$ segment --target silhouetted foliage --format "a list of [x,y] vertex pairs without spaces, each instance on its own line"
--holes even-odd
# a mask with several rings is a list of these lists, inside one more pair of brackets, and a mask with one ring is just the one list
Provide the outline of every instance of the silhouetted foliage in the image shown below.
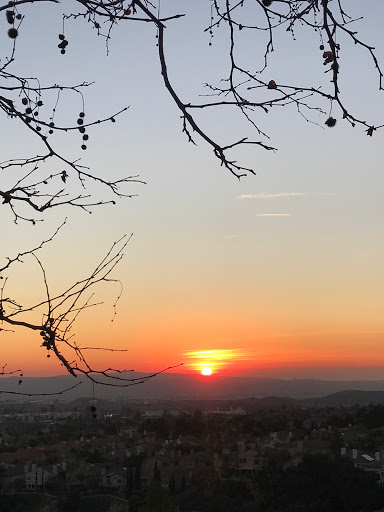
[[143,512],[177,512],[177,508],[175,502],[166,490],[162,488],[161,483],[156,477],[148,487],[146,491],[145,500],[145,504],[140,510]]
[[362,407],[358,410],[356,418],[357,422],[362,424],[368,428],[376,428],[384,426],[384,405],[369,405],[371,406]]
[[358,469],[354,467],[351,461],[337,457],[331,457],[327,455],[313,455],[305,454],[302,463],[295,468],[290,468],[285,471],[278,467],[273,471],[266,469],[261,470],[257,480],[264,499],[263,508],[264,512],[327,512],[334,510],[340,512],[366,512],[376,510],[384,506],[384,490],[378,485],[376,476]]

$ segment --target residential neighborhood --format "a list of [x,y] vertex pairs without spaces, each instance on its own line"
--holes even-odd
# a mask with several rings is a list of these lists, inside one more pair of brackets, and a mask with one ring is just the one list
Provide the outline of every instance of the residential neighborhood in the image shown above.
[[[156,487],[169,500],[168,509],[189,512],[211,510],[209,503],[219,489],[232,489],[232,494],[248,492],[239,510],[259,510],[258,505],[269,505],[266,492],[275,479],[288,478],[292,471],[297,471],[309,461],[321,463],[344,464],[343,470],[367,475],[379,494],[383,497],[384,473],[384,430],[380,425],[384,407],[379,405],[347,408],[279,408],[249,411],[236,407],[194,410],[192,400],[185,408],[159,409],[158,404],[149,402],[129,404],[104,403],[94,404],[85,399],[77,403],[32,404],[25,406],[8,404],[0,407],[0,491],[3,496],[19,493],[45,493],[60,499],[105,495],[122,499],[130,511],[147,510],[150,492]],[[204,502],[200,499],[198,489],[203,489]],[[95,419],[91,414],[94,408],[97,412]]]

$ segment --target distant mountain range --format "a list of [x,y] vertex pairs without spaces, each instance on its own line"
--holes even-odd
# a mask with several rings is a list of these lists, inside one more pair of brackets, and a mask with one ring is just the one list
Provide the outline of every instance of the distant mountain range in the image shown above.
[[[95,385],[95,394],[97,398],[108,400],[122,399],[163,400],[221,400],[260,399],[268,397],[268,402],[274,399],[276,403],[293,406],[300,401],[300,405],[316,405],[320,407],[332,405],[348,405],[374,403],[384,403],[384,380],[368,381],[336,381],[304,379],[286,380],[269,378],[247,377],[205,377],[198,375],[169,373],[160,375],[142,384],[124,388],[99,385]],[[0,401],[52,400],[56,398],[69,401],[78,398],[92,396],[92,384],[87,378],[75,379],[67,374],[53,377],[24,377],[19,385],[19,377],[0,377]],[[78,386],[61,394],[40,396],[36,394],[60,393],[78,382],[82,382]],[[140,378],[146,375],[138,373],[120,374],[130,378]],[[24,393],[27,395],[19,395],[14,393]]]
[[307,405],[320,407],[337,406],[342,406],[349,407],[354,405],[383,404],[384,406],[384,391],[372,391],[350,390],[345,390],[318,398],[305,399],[300,402],[304,405]]

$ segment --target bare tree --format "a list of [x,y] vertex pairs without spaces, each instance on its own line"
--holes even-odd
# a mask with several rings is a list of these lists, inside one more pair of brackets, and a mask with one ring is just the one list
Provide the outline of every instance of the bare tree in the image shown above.
[[[65,32],[76,30],[76,24],[86,21],[91,29],[105,40],[107,51],[115,27],[120,24],[152,25],[163,84],[178,108],[186,140],[196,145],[200,140],[210,146],[220,165],[239,178],[255,171],[231,157],[234,151],[248,144],[269,151],[275,149],[262,125],[262,118],[272,110],[293,106],[306,121],[318,123],[319,116],[323,116],[323,127],[333,128],[337,122],[346,122],[352,127],[359,126],[370,136],[383,125],[376,125],[355,113],[355,105],[346,103],[340,80],[343,70],[341,63],[345,55],[361,48],[377,74],[377,83],[372,87],[383,91],[383,74],[372,44],[360,38],[357,29],[363,18],[350,15],[347,0],[206,0],[210,13],[205,32],[208,37],[208,45],[212,45],[217,31],[225,31],[228,44],[222,48],[229,64],[219,83],[205,83],[205,94],[194,98],[184,98],[170,78],[166,50],[168,26],[179,22],[186,14],[177,10],[171,12],[166,2],[143,0],[67,0],[61,3],[65,10],[58,46],[59,52],[64,55],[69,43]],[[121,109],[102,119],[87,119],[84,97],[91,84],[82,79],[74,84],[57,84],[53,76],[51,84],[43,84],[38,77],[26,77],[15,71],[19,35],[29,18],[41,15],[48,4],[60,4],[60,0],[16,0],[1,5],[2,24],[13,44],[9,55],[2,56],[0,63],[0,108],[9,122],[18,122],[36,143],[36,153],[25,157],[18,155],[0,163],[0,195],[3,207],[11,210],[15,224],[22,221],[33,224],[51,212],[63,208],[90,211],[94,208],[115,202],[117,198],[130,197],[129,185],[140,180],[136,174],[115,180],[103,175],[96,175],[77,159],[71,159],[56,148],[51,136],[76,131],[81,139],[81,150],[87,150],[88,127],[116,121],[129,107],[122,104]],[[112,373],[110,368],[96,370],[88,364],[84,353],[92,347],[82,347],[73,338],[73,325],[80,312],[95,305],[92,293],[94,286],[110,282],[119,283],[111,274],[121,259],[130,237],[123,237],[114,244],[90,274],[59,293],[52,295],[40,253],[42,248],[57,236],[61,226],[51,237],[39,243],[35,247],[6,258],[0,265],[1,286],[0,305],[0,330],[26,328],[37,332],[48,355],[54,355],[71,375],[83,374],[92,379],[107,375],[117,385],[130,385],[138,382]],[[319,50],[319,76],[303,83],[286,83],[283,78],[270,77],[268,65],[281,31],[290,33],[297,40],[305,29],[317,42]],[[19,304],[8,291],[8,274],[26,257],[35,259],[40,270],[46,293],[45,299],[31,305]],[[198,111],[208,111],[213,115],[219,109],[232,109],[246,120],[255,138],[249,138],[248,134],[224,144],[219,143],[216,134],[209,131],[199,119]],[[74,125],[63,125],[56,121],[62,98],[68,94],[76,94],[82,106]],[[110,192],[109,197],[98,201],[86,190],[90,182],[96,182]],[[255,37],[255,48],[260,48],[257,58],[245,55],[242,39]],[[55,172],[45,172],[47,162],[58,161],[63,169]],[[56,97],[54,106],[49,113],[44,108],[46,98]],[[68,183],[76,177],[82,192],[73,192]],[[72,350],[74,356],[73,362],[61,348]],[[324,72],[330,79],[323,85]],[[265,45],[260,47],[259,42],[262,35]],[[38,320],[29,320],[33,313]]]

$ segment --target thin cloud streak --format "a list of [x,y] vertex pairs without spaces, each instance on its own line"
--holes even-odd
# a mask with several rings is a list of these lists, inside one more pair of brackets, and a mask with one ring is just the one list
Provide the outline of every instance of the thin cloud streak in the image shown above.
[[241,199],[270,199],[279,198],[292,197],[303,196],[306,194],[302,192],[283,192],[281,193],[273,193],[265,194],[267,193],[251,194],[243,194],[238,197]]
[[287,217],[291,216],[291,214],[285,213],[265,213],[261,214],[258,214],[255,216],[260,217]]
[[217,349],[213,350],[204,350],[186,351],[183,355],[189,358],[194,359],[203,359],[210,358],[218,360],[239,359],[245,360],[252,356],[252,352],[241,349]]

